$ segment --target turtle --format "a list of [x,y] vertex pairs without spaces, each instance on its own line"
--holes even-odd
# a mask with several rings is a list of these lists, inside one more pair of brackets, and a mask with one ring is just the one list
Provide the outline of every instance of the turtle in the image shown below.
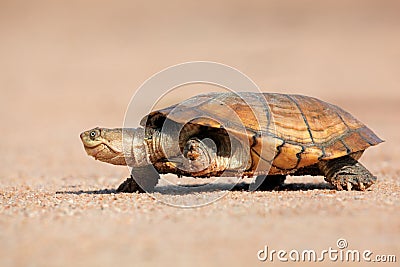
[[274,190],[283,184],[287,175],[296,176],[312,175],[321,176],[337,190],[365,190],[376,182],[377,178],[358,161],[365,149],[383,142],[373,131],[340,107],[309,96],[293,94],[242,92],[215,92],[195,96],[185,101],[160,110],[153,111],[143,118],[138,128],[96,128],[83,132],[80,136],[87,154],[98,160],[116,165],[128,165],[132,167],[131,176],[118,187],[117,192],[153,192],[161,174],[171,173],[179,176],[200,177],[228,176],[255,177],[255,183],[259,190]]

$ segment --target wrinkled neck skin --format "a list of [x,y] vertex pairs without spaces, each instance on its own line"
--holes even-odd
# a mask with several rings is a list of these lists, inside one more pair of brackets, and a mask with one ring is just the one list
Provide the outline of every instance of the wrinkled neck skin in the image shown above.
[[125,159],[127,165],[133,167],[142,167],[151,164],[146,143],[144,128],[138,127],[140,128],[125,128],[121,129],[123,144],[123,148]]
[[[144,128],[139,127],[134,129],[122,129],[123,135],[124,144],[124,148],[126,148],[126,156],[128,165],[134,167],[141,167],[152,164],[158,161],[167,157],[167,156],[172,157],[181,153],[178,144],[173,140],[175,137],[150,128],[145,131]],[[168,155],[165,154],[164,151],[168,151]]]

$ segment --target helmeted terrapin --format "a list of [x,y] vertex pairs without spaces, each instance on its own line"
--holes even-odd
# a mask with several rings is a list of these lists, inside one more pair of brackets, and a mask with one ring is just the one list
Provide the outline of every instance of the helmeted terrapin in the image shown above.
[[312,97],[271,93],[229,93],[212,93],[195,96],[182,104],[152,112],[141,121],[142,128],[109,129],[97,128],[81,133],[82,141],[88,154],[99,160],[117,165],[130,165],[132,169],[132,177],[127,179],[117,190],[122,192],[151,191],[158,182],[159,174],[172,173],[182,176],[203,177],[226,175],[257,176],[261,189],[272,189],[282,183],[287,175],[323,175],[327,181],[340,190],[347,189],[365,190],[375,182],[376,178],[358,161],[365,149],[383,142],[371,130],[343,109]]

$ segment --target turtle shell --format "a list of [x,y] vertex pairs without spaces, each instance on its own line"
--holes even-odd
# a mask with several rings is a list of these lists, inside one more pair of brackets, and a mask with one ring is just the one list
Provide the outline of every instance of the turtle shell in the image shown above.
[[317,163],[322,160],[328,160],[348,155],[360,156],[365,149],[383,142],[370,129],[347,112],[338,107],[315,98],[306,96],[271,93],[210,93],[193,97],[181,103],[151,113],[142,120],[141,124],[146,127],[161,128],[167,117],[177,123],[204,126],[208,128],[223,129],[240,140],[248,140],[251,162],[248,173],[252,175],[256,168],[271,167],[269,174],[287,174]]

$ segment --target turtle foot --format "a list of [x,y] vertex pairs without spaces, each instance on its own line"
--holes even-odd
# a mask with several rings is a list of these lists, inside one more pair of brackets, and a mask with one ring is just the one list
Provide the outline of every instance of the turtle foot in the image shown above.
[[131,173],[131,177],[126,179],[117,189],[117,192],[125,192],[130,193],[137,192],[141,193],[148,192],[153,192],[155,187],[157,184],[160,177],[158,172],[154,168],[151,164],[150,166],[138,167],[132,168]]
[[129,177],[131,178],[127,178],[121,185],[120,184],[116,191],[118,192],[129,193],[133,193],[137,192],[140,193],[144,193],[145,191],[141,188],[140,187],[132,177]]
[[349,156],[339,158],[320,163],[320,168],[322,172],[325,176],[325,180],[330,183],[334,186],[339,190],[354,190],[365,191],[369,187],[377,181],[377,177],[372,175],[363,165],[356,160]]

